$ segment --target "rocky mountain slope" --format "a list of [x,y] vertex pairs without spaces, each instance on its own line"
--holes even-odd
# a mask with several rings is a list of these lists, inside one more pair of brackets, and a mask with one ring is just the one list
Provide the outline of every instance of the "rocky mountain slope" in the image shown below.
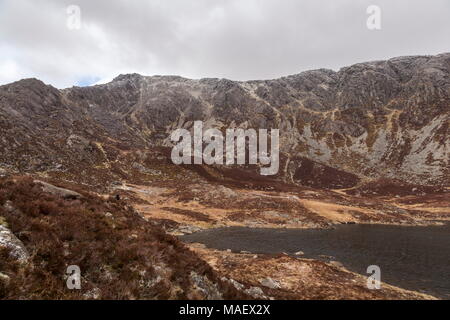
[[[82,167],[107,166],[125,152],[132,150],[149,150],[157,146],[170,146],[169,137],[172,130],[181,127],[191,129],[194,120],[203,120],[207,127],[279,128],[283,164],[278,178],[286,182],[310,185],[333,170],[335,175],[340,177],[328,183],[331,188],[352,187],[361,179],[387,177],[396,178],[412,183],[436,185],[449,185],[450,120],[450,53],[434,56],[417,56],[357,64],[337,71],[321,69],[273,80],[240,82],[223,79],[192,80],[174,76],[160,76],[146,77],[135,74],[121,75],[108,84],[59,90],[34,79],[27,79],[0,87],[0,166],[3,170],[38,171],[70,171]],[[314,179],[304,175],[314,171]]]
[[[450,119],[450,52],[435,56],[406,57],[354,65],[336,72],[322,69],[273,80],[240,82],[223,79],[193,80],[172,76],[121,75],[108,84],[59,90],[36,79],[26,79],[0,87],[0,298],[111,299],[160,298],[206,299],[210,298],[349,299],[426,299],[430,297],[387,286],[378,293],[369,292],[362,277],[328,263],[284,256],[272,257],[220,252],[196,246],[186,247],[171,235],[185,234],[208,228],[231,226],[286,228],[329,228],[336,224],[372,223],[412,225],[431,224],[450,219],[449,125]],[[281,163],[278,176],[261,176],[256,166],[174,165],[170,158],[170,133],[179,127],[191,130],[195,120],[203,120],[206,128],[280,128]],[[84,273],[82,292],[65,290],[64,272],[68,264],[80,264]],[[301,286],[282,280],[286,272],[296,279],[304,274],[309,270]],[[281,288],[270,288],[279,280]]]

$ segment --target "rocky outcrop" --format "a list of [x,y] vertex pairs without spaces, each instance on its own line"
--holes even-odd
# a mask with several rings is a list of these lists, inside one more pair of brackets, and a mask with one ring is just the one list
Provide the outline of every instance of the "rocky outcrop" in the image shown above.
[[21,262],[26,262],[29,258],[29,254],[23,243],[7,228],[1,225],[0,226],[0,247],[6,248],[10,250],[10,256],[11,256]]
[[107,166],[118,157],[118,150],[143,149],[170,145],[169,135],[176,128],[192,129],[194,120],[204,120],[205,127],[280,128],[281,152],[286,160],[279,177],[287,182],[303,183],[312,179],[302,176],[301,167],[306,160],[334,169],[339,181],[330,187],[347,187],[353,183],[354,177],[389,177],[422,184],[448,185],[450,178],[449,166],[450,72],[450,52],[434,56],[413,56],[358,64],[335,71],[323,69],[315,70],[273,80],[240,82],[223,79],[192,80],[174,76],[159,76],[121,75],[108,84],[58,90],[33,78],[0,87],[0,146],[4,151],[0,156],[1,163],[23,171],[61,170],[76,167],[82,171],[94,166]]
[[194,290],[198,290],[205,299],[210,300],[223,300],[223,296],[219,289],[219,287],[205,276],[200,275],[193,271],[190,274],[190,278],[194,285]]
[[[237,290],[230,284],[221,281],[217,273],[176,238],[168,235],[159,227],[146,220],[125,203],[87,193],[81,198],[75,201],[39,189],[30,177],[16,177],[14,179],[0,178],[0,216],[5,217],[11,228],[0,226],[0,299],[132,299],[236,299],[247,298],[247,295]],[[64,290],[67,279],[66,269],[71,265],[79,265],[82,275],[81,290]],[[20,241],[12,232],[20,235]],[[15,210],[10,208],[20,209],[20,215]]]
[[44,192],[52,194],[65,199],[73,199],[73,200],[82,198],[81,194],[74,191],[58,187],[55,186],[45,182],[37,180],[33,182],[39,184]]
[[261,279],[259,282],[264,286],[271,289],[280,289],[281,287],[281,286],[277,281],[272,279],[273,278],[268,277],[267,278]]

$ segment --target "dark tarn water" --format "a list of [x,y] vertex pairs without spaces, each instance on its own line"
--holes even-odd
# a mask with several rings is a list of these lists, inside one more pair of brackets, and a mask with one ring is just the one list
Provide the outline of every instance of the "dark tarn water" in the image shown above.
[[[369,265],[378,265],[381,269],[381,281],[407,289],[430,294],[445,299],[450,299],[450,222],[443,226],[413,227],[378,225],[342,225],[330,230],[277,229],[229,228],[214,229],[180,237],[184,242],[195,242],[202,243],[211,248],[223,250],[230,249],[235,252],[248,251],[255,253],[275,254],[284,252],[290,254],[301,251],[306,254],[302,257],[324,260],[337,260],[350,270],[365,275]],[[331,256],[328,259],[322,256]]]

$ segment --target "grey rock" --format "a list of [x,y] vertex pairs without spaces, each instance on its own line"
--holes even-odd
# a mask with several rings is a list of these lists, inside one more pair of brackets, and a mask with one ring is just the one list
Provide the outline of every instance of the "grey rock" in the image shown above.
[[3,206],[4,209],[9,213],[13,212],[15,209],[12,202],[13,201],[7,200]]
[[162,173],[161,171],[157,170],[155,170],[147,168],[143,165],[139,163],[135,162],[132,164],[132,168],[139,171],[140,172],[146,174],[157,175],[161,175]]
[[83,294],[83,298],[87,300],[96,300],[100,298],[101,296],[101,290],[98,288],[94,288],[90,290]]
[[200,292],[204,295],[205,299],[212,300],[222,300],[223,298],[222,293],[219,291],[218,286],[216,283],[214,283],[205,276],[200,275],[193,271],[190,274],[190,278],[193,283]]
[[[203,120],[209,127],[280,128],[282,153],[292,162],[281,170],[280,177],[287,181],[312,185],[329,170],[338,177],[333,187],[350,187],[357,183],[358,177],[395,177],[414,183],[441,185],[447,182],[450,173],[448,164],[450,103],[450,52],[434,56],[412,56],[356,64],[337,71],[319,69],[272,80],[239,82],[223,79],[209,79],[193,80],[175,76],[159,76],[121,75],[108,84],[59,90],[35,79],[26,79],[0,87],[0,117],[3,122],[0,128],[0,163],[20,171],[37,171],[51,168],[53,163],[70,164],[101,165],[108,159],[97,143],[108,141],[116,147],[126,145],[144,149],[149,146],[171,146],[170,134],[176,127],[191,130],[194,120]],[[305,175],[305,159],[311,161],[313,176]],[[18,146],[27,145],[27,152]]]
[[113,214],[109,212],[106,212],[105,215],[105,217],[109,218],[113,218]]
[[339,268],[343,268],[344,266],[341,262],[335,261],[330,261],[329,263],[334,266]]
[[174,231],[180,232],[184,234],[190,234],[201,231],[202,229],[198,227],[191,225],[181,225]]
[[243,291],[245,287],[244,286],[244,285],[233,279],[229,279],[225,277],[222,277],[221,280],[224,281],[231,283],[235,288],[241,291]]
[[263,290],[259,287],[251,287],[245,290],[244,291],[244,292],[256,299],[268,299],[268,297],[264,294]]
[[6,285],[7,286],[10,282],[11,278],[7,275],[3,273],[0,272],[0,283],[2,283]]
[[39,184],[42,186],[42,190],[45,192],[58,196],[65,199],[79,199],[83,197],[82,195],[74,191],[58,187],[55,186],[45,182],[38,180],[34,180],[34,182]]
[[0,246],[10,249],[10,255],[16,259],[21,262],[26,262],[29,258],[29,254],[23,243],[6,227],[0,225]]
[[89,147],[90,142],[89,141],[89,140],[81,136],[80,136],[73,134],[67,138],[66,144],[70,147],[78,147],[85,148]]
[[259,281],[263,286],[273,289],[280,289],[281,287],[280,283],[277,281],[269,277],[266,278]]

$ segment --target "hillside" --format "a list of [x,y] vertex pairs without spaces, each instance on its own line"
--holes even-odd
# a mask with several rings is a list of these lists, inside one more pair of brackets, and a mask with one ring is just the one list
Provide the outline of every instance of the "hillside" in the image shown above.
[[[174,76],[121,75],[107,84],[59,90],[36,79],[25,79],[0,87],[0,299],[220,299],[263,298],[298,299],[427,299],[431,297],[388,286],[377,293],[367,289],[363,277],[329,263],[282,255],[276,257],[216,251],[199,246],[183,244],[175,237],[206,229],[235,226],[257,228],[331,228],[339,224],[357,224],[433,225],[450,218],[450,128],[450,52],[434,56],[417,56],[357,64],[337,71],[320,69],[272,80],[238,82],[224,79],[190,79]],[[231,166],[173,165],[170,156],[170,133],[177,128],[192,130],[195,120],[203,120],[206,128],[276,128],[280,130],[280,172],[274,176],[261,176],[256,165]],[[284,289],[260,286],[261,279],[275,275],[282,279],[281,269],[296,279],[302,276],[301,269],[310,271],[301,286],[288,280]],[[79,265],[83,271],[83,291],[65,290],[64,271],[69,264]]]

